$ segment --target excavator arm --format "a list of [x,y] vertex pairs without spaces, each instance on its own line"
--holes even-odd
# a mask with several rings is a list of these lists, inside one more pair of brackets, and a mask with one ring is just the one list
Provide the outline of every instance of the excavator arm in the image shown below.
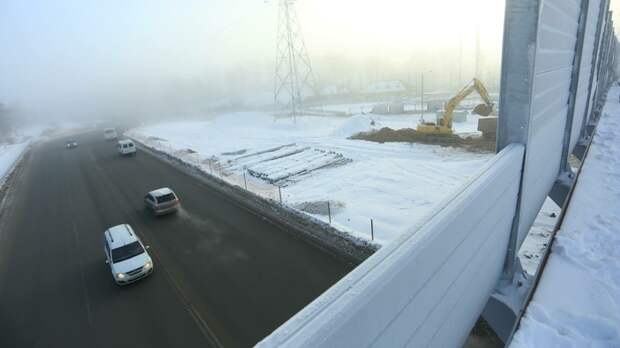
[[473,80],[473,84],[475,88],[478,93],[483,99],[485,103],[489,106],[493,106],[494,105],[491,99],[487,90],[480,80],[479,80],[475,78]]
[[472,93],[475,89],[474,85],[468,85],[447,102],[445,109],[444,114],[441,120],[441,126],[446,126],[444,127],[452,128],[453,113],[457,106],[468,96]]
[[468,96],[475,91],[480,95],[485,103],[477,106],[474,110],[474,112],[483,116],[488,116],[492,111],[494,105],[487,91],[482,82],[475,78],[471,82],[460,91],[451,99],[450,99],[446,105],[445,111],[440,124],[451,129],[452,127],[453,113],[457,106]]

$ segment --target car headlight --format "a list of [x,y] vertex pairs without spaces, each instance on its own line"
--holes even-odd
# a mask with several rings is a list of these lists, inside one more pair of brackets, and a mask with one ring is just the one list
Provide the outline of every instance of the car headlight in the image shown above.
[[152,263],[151,261],[147,261],[144,266],[145,269],[150,269],[152,267]]
[[117,273],[116,276],[118,279],[123,279],[127,276],[123,273]]

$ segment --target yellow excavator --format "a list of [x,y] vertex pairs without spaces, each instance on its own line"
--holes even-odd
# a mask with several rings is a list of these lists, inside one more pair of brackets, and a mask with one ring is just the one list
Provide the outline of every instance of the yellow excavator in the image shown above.
[[447,103],[443,116],[438,123],[428,122],[420,123],[417,127],[417,131],[421,133],[433,135],[452,135],[453,133],[452,127],[453,117],[453,113],[456,107],[468,96],[476,90],[482,98],[485,104],[480,104],[475,107],[473,111],[475,113],[482,116],[488,116],[492,114],[494,110],[494,105],[486,89],[480,80],[474,78],[451,99]]

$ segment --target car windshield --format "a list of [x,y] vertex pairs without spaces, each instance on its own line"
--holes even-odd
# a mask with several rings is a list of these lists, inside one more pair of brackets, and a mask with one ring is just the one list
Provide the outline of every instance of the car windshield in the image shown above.
[[128,259],[141,254],[144,253],[144,249],[140,243],[137,241],[126,245],[112,250],[112,255],[113,263],[117,263]]
[[176,199],[176,198],[173,193],[171,193],[157,197],[157,201],[158,203],[162,203],[172,201]]

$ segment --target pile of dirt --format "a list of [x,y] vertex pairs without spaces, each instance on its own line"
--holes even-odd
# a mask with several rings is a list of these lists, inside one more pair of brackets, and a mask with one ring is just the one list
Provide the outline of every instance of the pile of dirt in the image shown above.
[[395,130],[387,127],[380,129],[380,130],[358,133],[348,138],[350,139],[371,141],[379,143],[395,142],[418,143],[432,145],[438,145],[446,147],[452,147],[463,148],[469,151],[478,153],[489,152],[495,152],[496,145],[495,138],[481,137],[473,137],[463,138],[456,135],[433,135],[417,132],[415,129],[407,128]]

